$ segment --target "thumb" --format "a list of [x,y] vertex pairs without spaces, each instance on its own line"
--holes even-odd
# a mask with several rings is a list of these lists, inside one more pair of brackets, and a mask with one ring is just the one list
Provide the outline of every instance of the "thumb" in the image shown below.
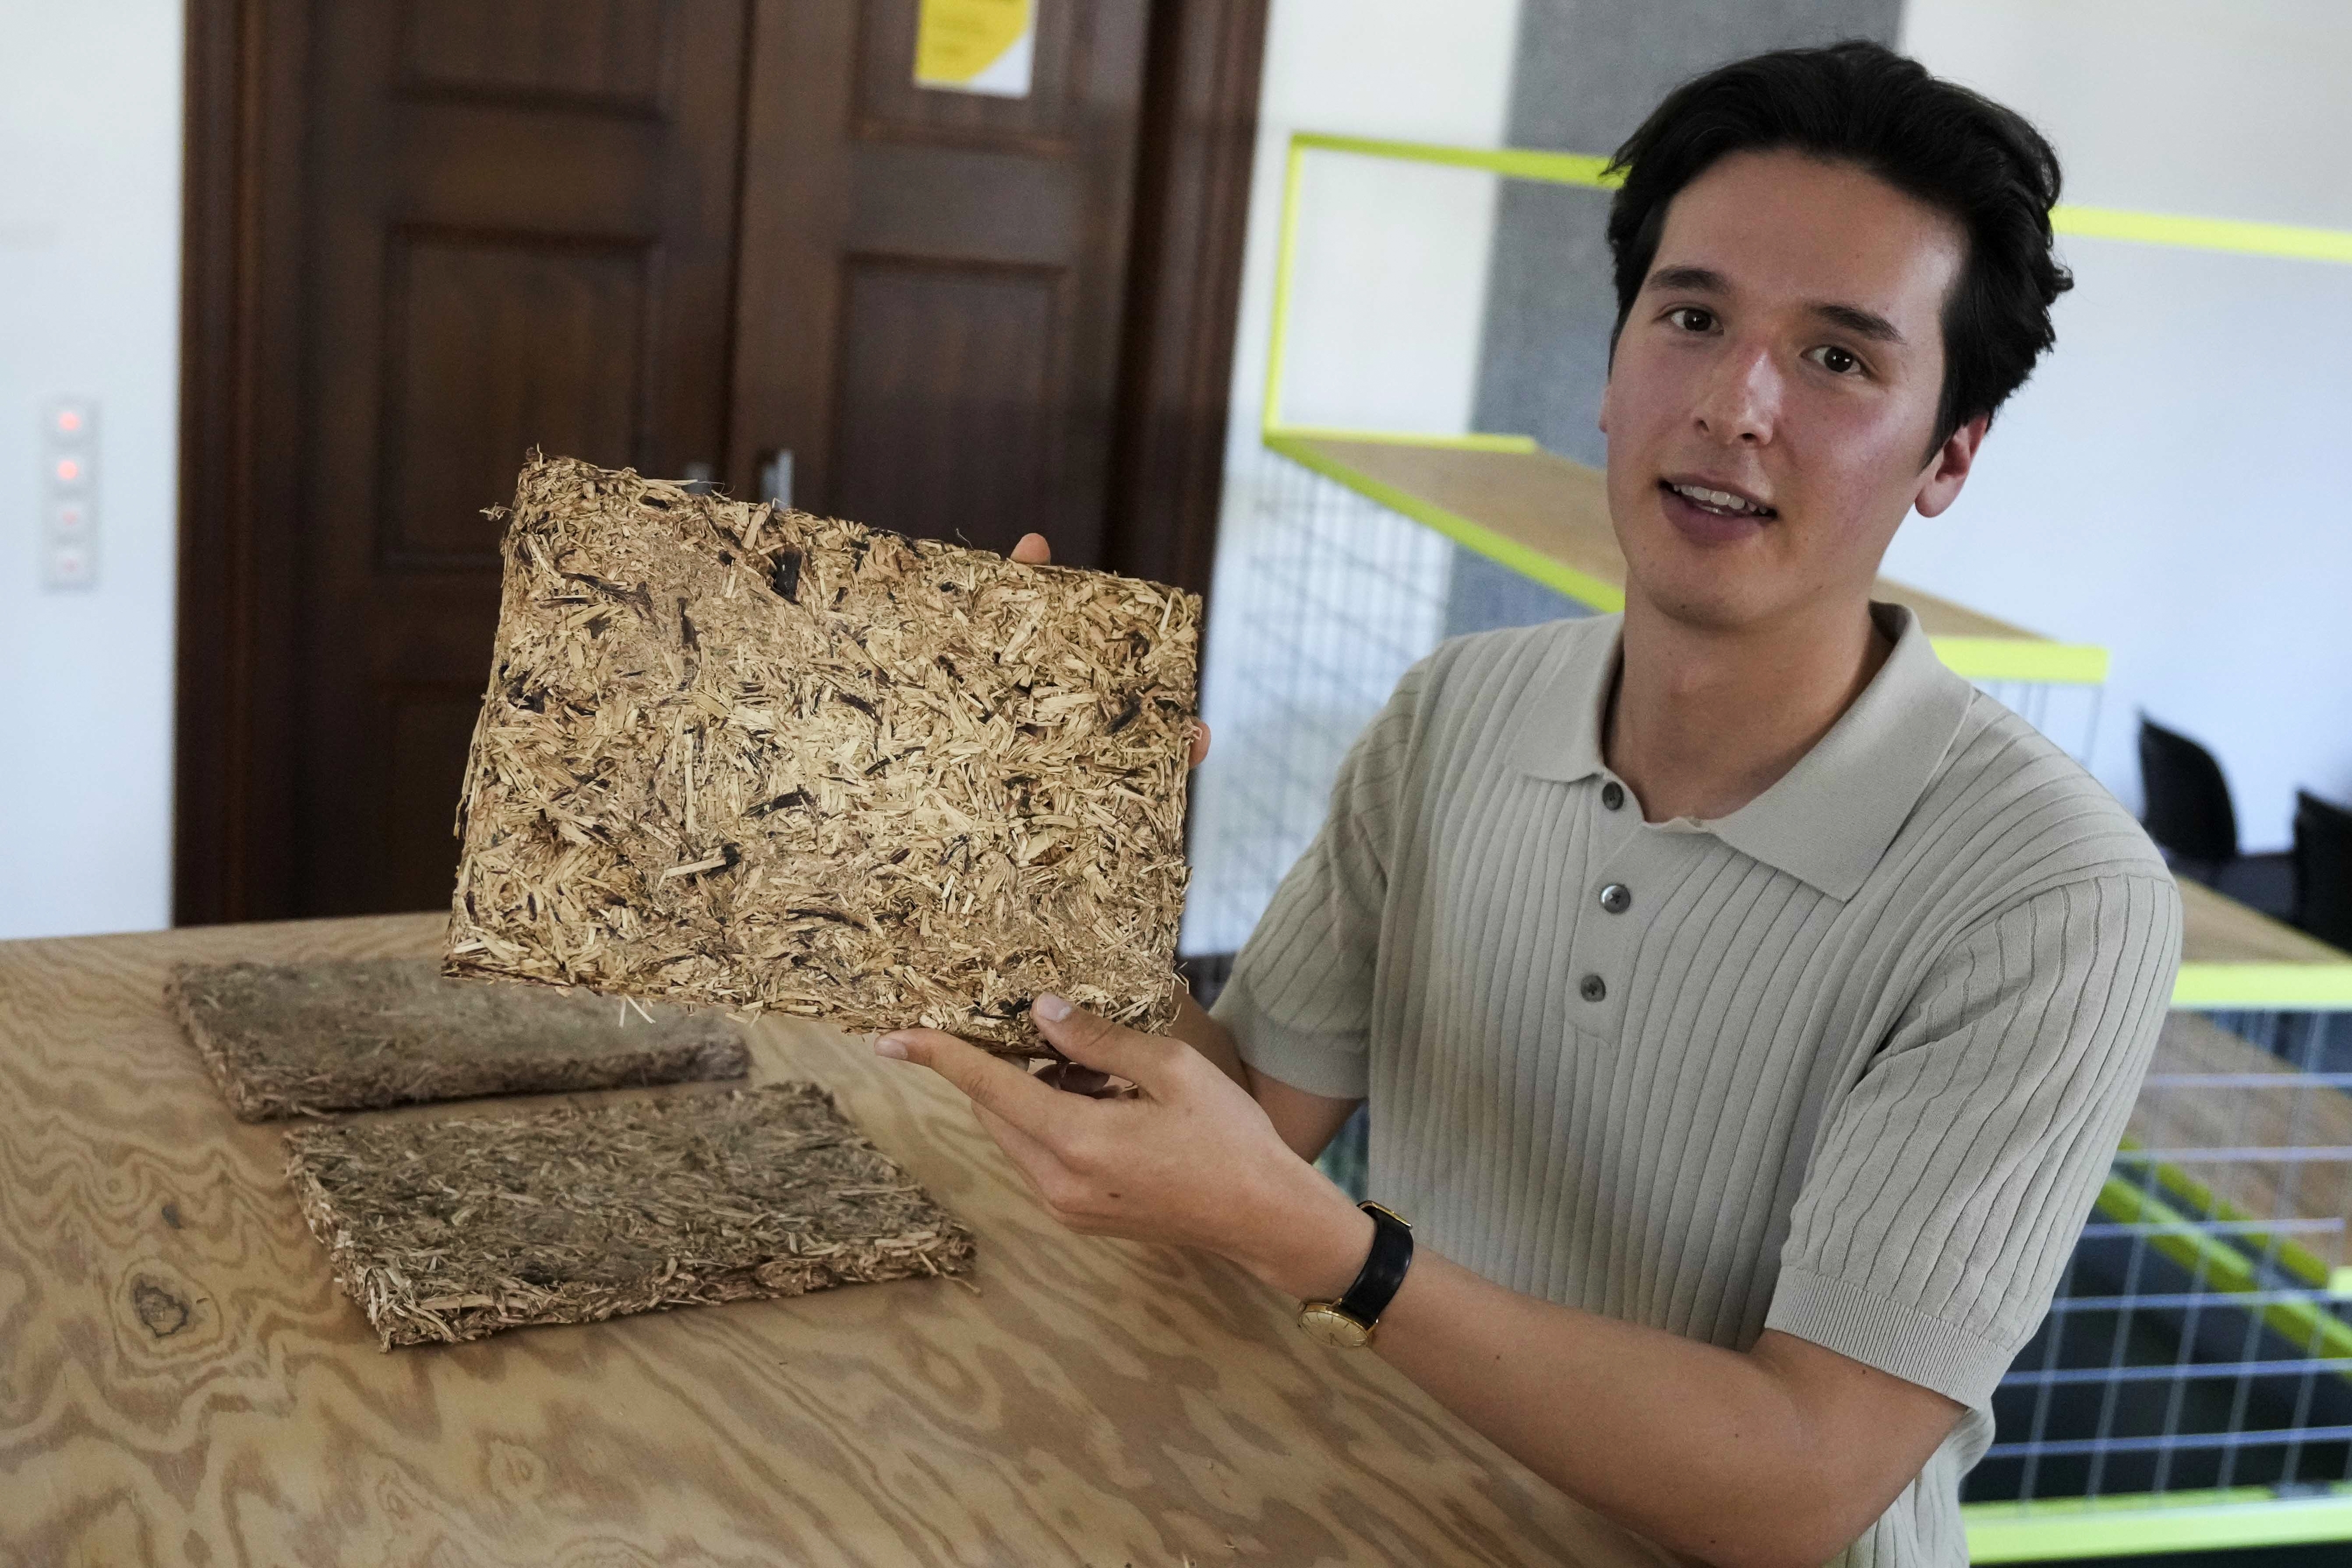
[[1119,1026],[1049,993],[1035,998],[1031,1012],[1046,1040],[1076,1063],[1129,1080],[1150,1090],[1164,1077],[1171,1042]]

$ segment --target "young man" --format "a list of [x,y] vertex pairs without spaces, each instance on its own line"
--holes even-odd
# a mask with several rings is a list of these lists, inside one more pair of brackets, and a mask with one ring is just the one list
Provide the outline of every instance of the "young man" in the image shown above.
[[[1906,612],[1868,600],[1884,549],[1906,513],[1939,514],[1958,496],[1994,412],[2052,342],[2053,154],[2023,121],[1873,45],[1741,61],[1678,89],[1617,155],[1627,175],[1610,218],[1621,316],[1604,406],[1610,507],[1629,569],[1623,614],[1457,639],[1415,668],[1345,763],[1323,833],[1285,881],[1211,1017],[1189,1007],[1171,1040],[1139,1036],[1040,997],[1040,1026],[1070,1058],[1141,1086],[1131,1100],[1066,1096],[943,1035],[910,1030],[877,1046],[950,1077],[1051,1207],[1075,1228],[1212,1248],[1303,1301],[1302,1328],[1373,1349],[1479,1430],[1612,1522],[1625,1563],[1962,1564],[1958,1483],[1990,1442],[1990,1392],[2042,1315],[2122,1129],[2168,999],[2180,929],[2176,889],[2137,824],[2055,746],[1941,667]],[[1307,1163],[1368,1098],[1371,1194],[1416,1229],[1353,1205]]]

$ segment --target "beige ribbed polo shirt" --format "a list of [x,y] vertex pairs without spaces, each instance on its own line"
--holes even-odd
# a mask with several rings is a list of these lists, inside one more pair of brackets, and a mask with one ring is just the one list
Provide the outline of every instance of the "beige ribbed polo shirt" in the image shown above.
[[[1410,672],[1342,766],[1325,827],[1277,891],[1214,1008],[1254,1068],[1314,1094],[1370,1099],[1370,1194],[1415,1222],[1419,1242],[1517,1291],[1738,1349],[1770,1326],[1948,1394],[1969,1410],[1915,1483],[1840,1560],[1853,1568],[1964,1564],[1958,1483],[1990,1442],[1990,1393],[2042,1314],[2116,1145],[2168,1005],[2181,929],[2177,889],[2141,828],[2101,786],[2029,724],[1944,668],[1906,610],[1874,606],[1895,648],[1879,674],[1814,749],[1769,791],[1723,820],[1651,825],[1603,761],[1600,727],[1619,651],[1620,617],[1559,622],[1450,641]],[[1626,1562],[1664,1561],[1656,1548],[1614,1530]]]

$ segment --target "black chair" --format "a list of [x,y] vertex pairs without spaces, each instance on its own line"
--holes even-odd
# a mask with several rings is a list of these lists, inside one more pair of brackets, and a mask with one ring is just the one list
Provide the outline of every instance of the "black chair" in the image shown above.
[[2340,949],[2352,950],[2352,811],[2298,790],[2293,852],[2296,889],[2294,923],[2308,933]]
[[2236,817],[2227,782],[2216,759],[2200,742],[2153,722],[2142,714],[2138,741],[2145,802],[2144,826],[2165,851],[2176,872],[2206,884],[2264,913],[2284,920],[2294,907],[2293,858],[2288,855],[2240,856]]

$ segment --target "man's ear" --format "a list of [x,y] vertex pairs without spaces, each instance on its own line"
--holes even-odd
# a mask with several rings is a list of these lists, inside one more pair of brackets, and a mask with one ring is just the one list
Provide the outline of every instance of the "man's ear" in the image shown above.
[[1948,508],[1958,497],[1989,428],[1990,415],[1980,415],[1957,428],[1937,448],[1923,470],[1913,505],[1920,516],[1933,518]]

